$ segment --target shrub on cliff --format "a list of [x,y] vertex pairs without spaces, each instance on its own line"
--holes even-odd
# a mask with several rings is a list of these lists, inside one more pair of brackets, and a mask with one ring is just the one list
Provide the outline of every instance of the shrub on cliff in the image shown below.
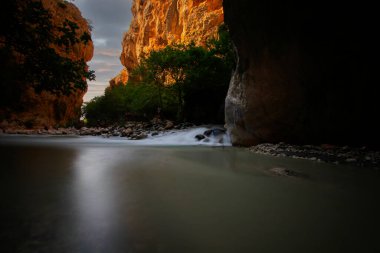
[[37,92],[47,91],[59,95],[68,95],[76,90],[86,91],[87,87],[86,79],[93,80],[95,77],[93,71],[89,70],[85,62],[81,60],[75,61],[58,54],[54,48],[64,48],[70,51],[70,47],[77,43],[86,43],[91,39],[87,33],[81,35],[77,35],[78,25],[66,19],[61,26],[57,27],[52,24],[52,17],[48,10],[44,9],[41,1],[28,1],[16,0],[14,1],[5,1],[1,8],[0,35],[0,88],[2,91],[0,97],[0,106],[10,107],[16,109],[19,105],[21,96],[27,87],[31,87]]
[[[186,45],[177,44],[168,46],[158,51],[152,51],[148,57],[142,60],[140,64],[132,74],[139,76],[131,79],[140,80],[141,85],[154,84],[158,90],[159,98],[161,93],[168,89],[175,90],[174,95],[177,101],[177,120],[185,120],[199,123],[203,122],[214,123],[222,123],[224,119],[224,101],[228,88],[232,69],[235,65],[235,61],[231,42],[227,28],[222,25],[219,30],[219,36],[207,42],[207,48],[193,45],[193,43]],[[160,106],[165,112],[165,106]]]
[[107,124],[129,120],[133,115],[148,119],[157,116],[173,119],[190,121],[196,123],[224,123],[224,101],[228,88],[232,70],[235,63],[228,31],[224,26],[219,29],[219,38],[210,40],[205,48],[193,44],[185,45],[178,44],[169,46],[157,51],[152,51],[148,57],[144,58],[131,74],[128,83],[109,88],[102,97],[96,98],[85,105],[84,113],[90,125]]
[[169,90],[165,90],[161,95],[161,102],[159,100],[156,87],[151,84],[142,85],[130,82],[127,86],[121,84],[106,90],[103,96],[99,96],[84,104],[83,109],[83,114],[85,117],[89,126],[107,125],[111,125],[116,123],[121,124],[128,120],[146,120],[150,119],[156,115],[158,107],[162,104],[166,110],[166,117],[172,118],[175,116],[176,108],[173,94],[171,94]]

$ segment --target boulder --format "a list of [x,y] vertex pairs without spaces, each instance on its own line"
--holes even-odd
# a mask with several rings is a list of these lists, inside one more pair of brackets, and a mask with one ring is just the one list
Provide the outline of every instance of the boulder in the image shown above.
[[123,130],[121,134],[122,137],[126,137],[131,135],[132,133],[133,135],[133,132],[132,128],[128,128],[124,130]]
[[204,133],[205,136],[210,137],[211,135],[216,136],[222,135],[226,133],[226,129],[217,128],[213,128],[213,129],[206,130]]
[[173,128],[174,127],[174,123],[173,122],[168,120],[167,122],[166,120],[166,123],[164,127],[165,130],[169,130]]
[[204,135],[200,134],[199,134],[195,136],[195,140],[196,138],[199,142],[200,141],[206,138]]

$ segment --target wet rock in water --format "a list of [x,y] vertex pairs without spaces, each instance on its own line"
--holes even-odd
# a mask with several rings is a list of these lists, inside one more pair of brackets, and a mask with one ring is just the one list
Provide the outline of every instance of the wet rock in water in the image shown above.
[[112,134],[112,136],[116,137],[121,136],[121,133],[117,131],[114,131]]
[[164,129],[167,130],[172,129],[174,127],[174,123],[173,122],[168,120],[165,125]]
[[368,148],[358,148],[346,146],[342,147],[324,144],[320,146],[306,145],[301,146],[282,143],[276,144],[272,144],[264,143],[251,147],[250,150],[255,153],[283,157],[288,157],[300,159],[305,159],[313,161],[330,163],[335,164],[347,164],[362,167],[377,167],[380,163],[380,151],[367,149]]
[[213,128],[213,135],[215,136],[222,135],[226,133],[226,129],[219,128],[215,128],[214,130]]
[[154,132],[150,135],[152,136],[156,136],[160,134],[158,132]]
[[207,130],[203,133],[204,135],[205,136],[210,137],[213,131],[214,130],[211,129]]
[[123,131],[122,131],[121,135],[122,137],[126,137],[130,136],[133,132],[132,128],[128,128],[126,129]]
[[45,130],[47,135],[54,135],[55,134],[55,130],[51,128],[47,129],[49,130]]
[[144,133],[137,135],[133,138],[136,140],[140,140],[144,139],[148,137],[148,135]]
[[110,129],[108,128],[103,128],[102,130],[101,128],[101,133],[104,134],[105,134],[109,133]]
[[218,128],[214,128],[212,129],[206,130],[204,133],[205,136],[210,137],[211,135],[215,136],[222,135],[226,133],[226,129]]
[[[82,135],[89,135],[90,133],[90,129],[86,127],[82,127],[80,130],[79,134]],[[52,131],[54,130],[50,129],[48,130],[48,134],[52,134]]]
[[285,168],[280,167],[276,167],[269,170],[269,171],[273,174],[280,176],[293,177],[301,177],[303,176],[299,173]]
[[200,134],[199,134],[195,136],[195,140],[196,138],[199,142],[200,141],[206,138],[204,135]]

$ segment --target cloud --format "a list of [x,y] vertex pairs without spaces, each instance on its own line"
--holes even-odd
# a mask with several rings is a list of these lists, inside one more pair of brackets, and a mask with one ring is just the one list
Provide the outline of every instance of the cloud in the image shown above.
[[105,88],[108,86],[108,83],[91,82],[90,84],[89,82],[88,90],[84,97],[84,101],[87,102],[91,100],[93,98],[97,96],[103,95],[104,93]]
[[121,49],[109,48],[105,48],[107,49],[97,49],[95,53],[95,55],[101,57],[101,56],[106,57],[119,57],[121,52]]
[[96,60],[95,60],[91,62],[91,65],[94,67],[99,67],[97,68],[106,67],[120,67],[120,64],[115,63]]
[[93,42],[95,47],[106,46],[107,44],[107,39],[101,38],[95,38],[97,39],[93,39]]
[[87,101],[93,97],[98,96],[103,94],[104,88],[108,86],[109,80],[116,76],[123,67],[120,62],[121,44],[123,33],[127,31],[132,17],[131,8],[132,0],[75,0],[74,4],[81,10],[83,16],[91,21],[93,27],[92,36],[95,48],[94,56],[92,60],[89,64],[90,68],[96,72],[96,82],[90,82],[88,91],[85,97],[85,101]]
[[109,68],[99,68],[98,70],[97,68],[97,73],[114,73],[114,70]]

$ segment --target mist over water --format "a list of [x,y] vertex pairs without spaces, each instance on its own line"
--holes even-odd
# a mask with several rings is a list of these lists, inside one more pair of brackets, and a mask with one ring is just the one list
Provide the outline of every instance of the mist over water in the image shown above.
[[[188,146],[168,145],[175,143],[184,143],[189,136],[184,132],[170,136],[164,145],[147,145],[157,143],[163,136],[154,137],[143,141],[128,141],[118,138],[84,137],[32,137],[6,136],[0,138],[0,162],[1,226],[0,235],[2,252],[241,252],[379,252],[378,240],[380,224],[378,198],[380,191],[378,184],[380,176],[378,171],[360,169],[285,158],[276,158],[252,154],[244,150],[230,147]],[[282,177],[269,172],[274,168],[287,168],[303,176],[297,177]]]

